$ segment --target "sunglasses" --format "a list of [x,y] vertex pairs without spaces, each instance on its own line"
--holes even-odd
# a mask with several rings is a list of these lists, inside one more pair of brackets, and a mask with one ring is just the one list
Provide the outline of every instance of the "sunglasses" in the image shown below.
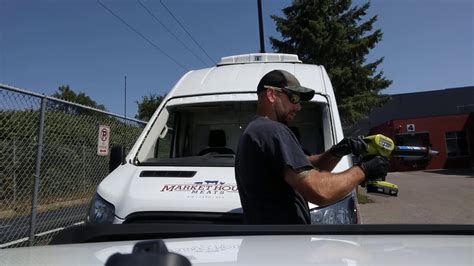
[[287,95],[289,100],[292,104],[299,104],[301,101],[300,95],[288,89],[284,88],[277,87],[266,85],[262,86],[266,89],[272,89],[276,91],[281,92]]

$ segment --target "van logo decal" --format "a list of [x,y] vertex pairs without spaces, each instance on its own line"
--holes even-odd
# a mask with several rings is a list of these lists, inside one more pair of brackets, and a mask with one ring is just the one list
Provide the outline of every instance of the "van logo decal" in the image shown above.
[[165,184],[159,192],[181,192],[186,193],[190,195],[223,195],[227,193],[238,193],[237,185],[234,183],[227,183],[217,180],[207,180],[203,181],[184,184]]

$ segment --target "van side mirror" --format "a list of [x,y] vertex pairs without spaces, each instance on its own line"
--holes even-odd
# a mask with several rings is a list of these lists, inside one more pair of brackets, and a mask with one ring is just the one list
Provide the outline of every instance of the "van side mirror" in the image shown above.
[[121,145],[114,145],[113,147],[112,145],[109,161],[109,173],[113,171],[115,169],[120,165],[123,164],[125,164],[125,156],[126,158],[125,150],[125,146]]

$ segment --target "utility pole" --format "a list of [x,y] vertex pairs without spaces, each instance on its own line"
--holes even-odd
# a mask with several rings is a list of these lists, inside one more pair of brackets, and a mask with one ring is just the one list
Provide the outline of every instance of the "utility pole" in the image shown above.
[[263,24],[262,13],[262,5],[261,0],[257,0],[258,8],[259,27],[260,45],[260,53],[265,53],[264,38]]

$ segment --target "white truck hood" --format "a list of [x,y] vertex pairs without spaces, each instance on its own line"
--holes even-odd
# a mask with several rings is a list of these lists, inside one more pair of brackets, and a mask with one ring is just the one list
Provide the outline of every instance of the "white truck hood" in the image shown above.
[[[246,236],[168,239],[164,241],[169,251],[183,255],[188,258],[192,265],[341,265],[472,265],[474,257],[473,248],[473,235],[327,235],[323,236],[313,235],[288,235],[286,236]],[[118,242],[60,245],[0,250],[0,265],[104,265],[108,258],[115,253],[130,254],[136,241]]]
[[[216,212],[220,213],[233,212],[241,213],[241,205],[235,180],[233,167],[184,167],[136,166],[128,164],[121,167],[121,171],[115,171],[102,182],[97,191],[99,195],[116,207],[115,214],[119,219],[123,219],[130,214],[140,212],[164,211],[189,212]],[[195,172],[192,177],[178,177],[184,173],[187,174]]]

